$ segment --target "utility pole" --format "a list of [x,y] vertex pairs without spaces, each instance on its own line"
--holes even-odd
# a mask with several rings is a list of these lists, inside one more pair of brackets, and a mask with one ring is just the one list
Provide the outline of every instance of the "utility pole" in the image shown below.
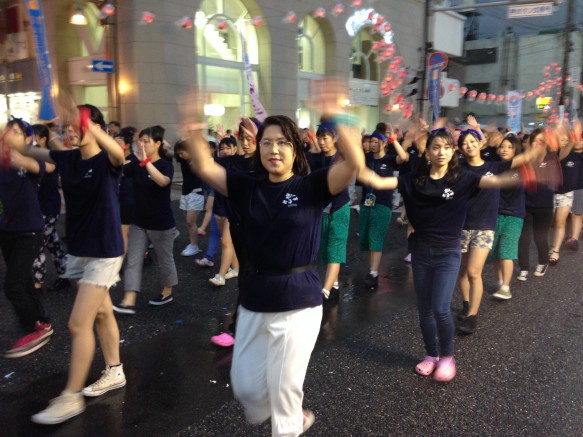
[[425,10],[423,31],[422,64],[421,66],[423,73],[421,80],[420,89],[420,94],[418,100],[418,110],[421,115],[424,116],[424,112],[425,93],[427,74],[427,61],[429,53],[429,23],[431,12],[431,0],[425,0]]
[[564,48],[562,68],[562,78],[560,90],[559,106],[564,106],[565,96],[568,92],[567,79],[569,67],[570,53],[572,50],[572,46],[571,35],[575,27],[575,0],[569,0],[567,14],[567,22],[564,37]]

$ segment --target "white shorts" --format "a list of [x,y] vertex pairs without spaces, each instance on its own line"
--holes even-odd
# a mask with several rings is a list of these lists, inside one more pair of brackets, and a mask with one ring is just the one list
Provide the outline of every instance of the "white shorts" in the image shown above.
[[199,193],[203,191],[200,189],[198,189],[186,195],[181,195],[179,209],[187,211],[204,211],[204,196]]
[[573,192],[574,191],[562,194],[555,194],[554,197],[554,208],[567,207],[571,207],[573,203]]
[[77,256],[67,255],[65,278],[74,279],[78,279],[80,283],[87,283],[92,285],[101,286],[109,289],[120,280],[119,273],[124,259],[124,255],[114,258],[75,257]]

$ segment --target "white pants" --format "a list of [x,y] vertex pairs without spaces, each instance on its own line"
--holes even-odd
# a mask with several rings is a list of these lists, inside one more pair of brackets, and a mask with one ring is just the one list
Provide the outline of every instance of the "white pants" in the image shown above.
[[302,410],[303,392],[303,384],[310,357],[319,333],[322,316],[322,306],[278,313],[263,313],[253,312],[239,306],[234,352],[231,373],[231,379],[234,395],[242,403],[248,422],[259,424],[271,417],[273,436],[298,436],[303,430],[303,414]]

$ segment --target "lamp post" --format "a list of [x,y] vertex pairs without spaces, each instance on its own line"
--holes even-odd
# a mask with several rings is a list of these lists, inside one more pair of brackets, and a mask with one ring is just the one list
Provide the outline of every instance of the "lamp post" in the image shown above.
[[[120,108],[119,77],[118,71],[119,67],[118,50],[117,45],[118,37],[117,14],[112,14],[107,16],[103,20],[105,44],[105,58],[113,61],[114,68],[111,74],[107,74],[107,87],[109,99],[108,112],[108,116],[109,120],[115,120],[121,123],[120,117],[121,113]],[[115,0],[110,0],[108,3],[115,7]]]

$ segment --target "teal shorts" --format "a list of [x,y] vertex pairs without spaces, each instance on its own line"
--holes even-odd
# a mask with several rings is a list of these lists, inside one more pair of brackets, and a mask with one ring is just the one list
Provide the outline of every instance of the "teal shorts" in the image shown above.
[[359,223],[359,246],[362,251],[375,251],[382,252],[384,241],[390,221],[392,212],[391,208],[378,204],[373,207],[360,206]]
[[522,218],[506,215],[499,214],[497,218],[497,222],[492,249],[487,260],[516,260],[518,257],[518,243],[522,230],[524,219]]
[[350,208],[348,203],[331,214],[324,214],[322,220],[321,228],[320,251],[320,257],[324,263],[346,263],[346,251],[350,218]]

